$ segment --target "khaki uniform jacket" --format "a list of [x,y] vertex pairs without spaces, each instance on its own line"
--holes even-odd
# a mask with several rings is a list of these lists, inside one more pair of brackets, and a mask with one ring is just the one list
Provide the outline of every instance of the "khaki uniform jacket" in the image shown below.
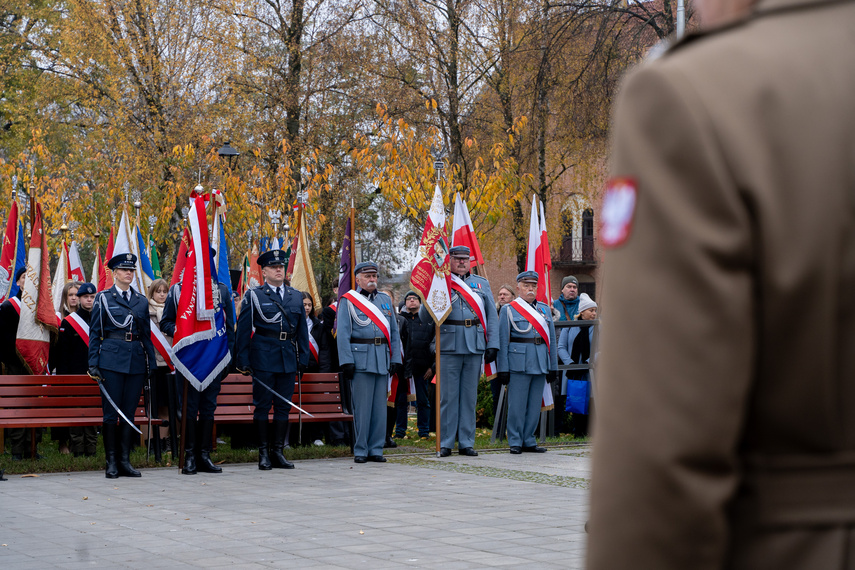
[[626,80],[614,114],[613,176],[635,179],[637,200],[629,238],[605,253],[602,282],[602,362],[598,370],[588,563],[594,569],[855,568],[855,0],[761,0],[749,20],[676,46],[659,59],[644,64]]

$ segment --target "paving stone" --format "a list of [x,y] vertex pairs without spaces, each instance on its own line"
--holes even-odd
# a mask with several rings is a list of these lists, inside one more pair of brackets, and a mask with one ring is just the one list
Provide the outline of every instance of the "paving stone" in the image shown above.
[[584,568],[589,462],[586,447],[515,456],[503,453],[484,453],[477,458],[455,456],[441,461],[431,457],[395,458],[388,463],[355,470],[350,459],[299,461],[294,472],[260,472],[255,464],[227,465],[221,475],[180,476],[177,469],[147,469],[141,479],[106,481],[102,472],[45,475],[0,483],[0,505],[4,505],[0,528],[0,563],[5,568],[186,568],[197,567],[268,568],[441,568],[445,570],[493,567]]

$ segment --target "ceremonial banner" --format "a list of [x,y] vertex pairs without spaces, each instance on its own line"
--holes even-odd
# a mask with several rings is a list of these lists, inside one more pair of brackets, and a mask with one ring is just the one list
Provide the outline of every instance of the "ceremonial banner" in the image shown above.
[[6,226],[2,249],[2,253],[0,253],[0,302],[6,299],[12,280],[14,279],[15,257],[17,251],[18,223],[18,208],[17,201],[13,201],[11,206],[9,215]]
[[150,260],[154,278],[158,279],[162,278],[162,273],[159,261],[159,257],[157,251],[153,238],[149,235],[149,240]]
[[52,287],[52,299],[53,305],[57,314],[61,314],[62,293],[65,285],[71,278],[68,268],[68,250],[65,240],[60,244],[60,252]]
[[467,246],[470,250],[470,267],[483,264],[484,262],[466,203],[461,197],[459,193],[456,193],[455,202],[452,235],[452,247],[457,246]]
[[181,241],[173,270],[170,287],[175,284],[181,282],[185,267],[187,254],[190,244],[190,234],[188,228],[185,227],[183,231]]
[[137,269],[136,271],[138,280],[143,288],[140,292],[144,295],[147,295],[148,289],[151,284],[155,279],[154,272],[149,256],[149,250],[146,241],[141,232],[138,226],[135,227],[136,241],[136,249],[138,257]]
[[[303,209],[298,214],[296,247],[292,251],[291,257],[293,261],[293,272],[290,276],[291,286],[300,291],[306,292],[310,294],[313,300],[315,307],[321,307],[321,300],[315,279],[310,256],[309,245],[306,228],[306,223]],[[288,264],[291,265],[291,259]]]
[[[547,297],[549,289],[549,271],[547,266],[547,262],[544,258],[545,251],[545,247],[548,248],[548,244],[544,244],[545,234],[545,224],[538,220],[538,201],[536,196],[533,196],[531,210],[529,236],[527,250],[526,267],[526,271],[534,271],[538,273],[538,281],[537,300],[545,303],[551,306],[551,298]],[[548,260],[549,267],[551,267],[551,260]],[[549,255],[547,250],[545,255]]]
[[134,279],[130,284],[135,290],[143,295],[146,295],[145,284],[142,277],[143,273],[141,268],[142,264],[142,260],[140,256],[139,245],[136,233],[136,228],[131,228],[126,209],[122,214],[119,227],[116,233],[114,245],[111,257],[118,255],[130,253],[134,254],[138,260],[136,267]]
[[352,250],[353,236],[352,215],[347,219],[341,249],[339,275],[337,293],[338,300],[348,291],[354,287],[353,280]]
[[46,374],[48,370],[48,358],[50,343],[50,332],[57,329],[57,319],[51,298],[49,264],[49,253],[42,223],[41,205],[37,203],[27,265],[25,282],[21,298],[21,308],[17,334],[16,347],[18,352],[31,374]]
[[[18,224],[18,234],[14,265],[14,270],[12,274],[12,279],[21,270],[26,270],[27,260],[27,245],[22,222],[19,219]],[[16,296],[20,289],[17,283],[12,282],[10,285],[7,298],[11,298]]]
[[175,369],[183,375],[196,390],[203,391],[227,367],[231,359],[228,349],[224,311],[214,308],[213,300],[212,276],[210,263],[208,231],[203,200],[201,196],[196,199],[189,215],[190,238],[189,255],[186,262],[177,314],[172,361]]
[[419,247],[416,261],[411,274],[410,282],[413,289],[420,297],[424,305],[436,323],[441,324],[451,312],[451,298],[448,281],[450,270],[450,263],[446,236],[444,203],[440,189],[437,184]]
[[228,290],[229,294],[229,302],[232,306],[234,313],[234,303],[229,266],[228,245],[224,228],[224,218],[222,214],[218,214],[215,221],[213,234],[214,236],[214,247],[217,252],[215,261],[216,265],[216,273],[218,281],[224,284]]
[[542,263],[543,271],[539,279],[538,286],[537,299],[549,305],[552,305],[551,280],[551,276],[552,262],[547,233],[543,202],[539,200],[540,210],[540,227],[541,231],[540,250],[540,258]]
[[85,276],[80,258],[77,241],[72,241],[70,248],[68,250],[68,268],[71,279],[80,282],[85,282]]
[[114,230],[112,226],[108,239],[107,247],[105,253],[105,257],[102,266],[103,284],[99,275],[98,291],[107,289],[113,286],[112,272],[109,270],[108,265],[113,256],[114,246],[115,242],[114,237]]

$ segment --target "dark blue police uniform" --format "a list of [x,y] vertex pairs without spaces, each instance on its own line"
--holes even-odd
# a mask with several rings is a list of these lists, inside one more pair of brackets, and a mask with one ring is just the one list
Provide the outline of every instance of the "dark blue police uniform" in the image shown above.
[[[288,426],[288,417],[291,406],[273,395],[262,383],[290,401],[294,392],[296,373],[307,368],[310,356],[309,334],[300,292],[284,284],[279,287],[279,294],[270,284],[266,283],[246,292],[242,301],[237,327],[235,351],[237,369],[247,375],[252,375],[255,380],[253,386],[254,422],[259,440],[259,469],[266,470],[273,467],[282,468],[293,468],[293,464],[286,460],[282,452]],[[259,256],[258,262],[262,267],[285,265],[285,253],[280,250],[271,250]],[[271,406],[273,407],[274,442],[270,456],[267,441],[268,419]]]
[[[90,321],[89,370],[91,375],[101,378],[106,390],[116,404],[129,419],[133,420],[144,382],[156,365],[154,347],[152,343],[148,302],[146,297],[131,288],[123,292],[115,285],[109,289],[98,293],[94,302]],[[128,460],[132,439],[135,433],[127,423],[122,421],[116,438],[119,416],[106,399],[102,397],[104,445],[107,456],[107,478],[114,478],[120,475],[137,477],[141,474],[132,468]],[[107,265],[111,269],[135,269],[136,256],[128,253],[114,256]],[[111,451],[115,454],[117,438],[119,455],[117,465],[115,456],[111,457]]]

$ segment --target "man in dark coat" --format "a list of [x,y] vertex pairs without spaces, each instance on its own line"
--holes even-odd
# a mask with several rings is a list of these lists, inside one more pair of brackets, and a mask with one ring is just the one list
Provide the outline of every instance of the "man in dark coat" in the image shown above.
[[[236,367],[242,374],[253,376],[254,423],[259,441],[259,469],[283,468],[293,469],[295,465],[284,457],[282,451],[288,429],[288,417],[291,406],[274,395],[272,391],[290,400],[293,396],[297,372],[306,370],[310,356],[309,334],[300,292],[285,284],[285,251],[271,250],[259,256],[257,263],[261,266],[265,284],[251,289],[244,295],[238,320],[236,339]],[[271,405],[274,411],[273,423],[274,437],[272,449],[268,448],[268,418]]]
[[435,326],[432,320],[423,321],[419,315],[421,301],[417,294],[411,290],[405,295],[404,308],[400,314],[403,324],[400,328],[401,343],[404,347],[406,376],[414,379],[416,392],[417,414],[417,426],[419,437],[425,439],[429,438],[430,432],[431,407],[428,392],[434,373],[431,367],[435,362],[435,356],[431,348],[432,342],[435,336]]

